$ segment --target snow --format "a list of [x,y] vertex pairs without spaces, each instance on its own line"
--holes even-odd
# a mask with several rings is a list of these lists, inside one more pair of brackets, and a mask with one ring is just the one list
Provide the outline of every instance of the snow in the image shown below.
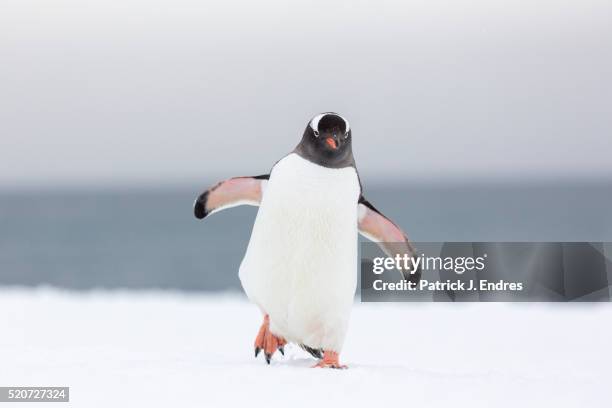
[[277,354],[269,367],[261,357],[254,359],[252,343],[261,320],[258,309],[237,294],[213,295],[160,292],[67,292],[54,289],[0,289],[1,326],[0,331],[0,386],[70,386],[71,407],[144,406],[210,407],[235,406],[299,407],[338,404],[349,406],[508,407],[520,405],[560,407],[605,405],[612,367],[609,349],[611,305],[545,304],[355,304],[347,339],[341,358],[349,370],[310,369],[315,361],[295,346],[288,346],[285,358]]

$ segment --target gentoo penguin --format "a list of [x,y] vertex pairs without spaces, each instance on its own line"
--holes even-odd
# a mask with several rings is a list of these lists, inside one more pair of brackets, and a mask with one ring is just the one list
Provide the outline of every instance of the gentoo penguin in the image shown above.
[[[200,220],[218,211],[240,205],[259,206],[248,247],[239,270],[241,284],[249,299],[259,307],[263,315],[263,322],[255,340],[255,357],[263,349],[267,364],[277,349],[284,355],[284,345],[288,342],[296,343],[320,361],[314,367],[344,368],[339,359],[347,328],[357,282],[358,232],[379,244],[387,254],[398,253],[398,245],[403,252],[413,256],[414,251],[405,233],[364,198],[352,151],[352,130],[347,120],[332,111],[314,116],[309,122],[297,147],[273,166],[269,174],[251,177],[237,177],[219,183],[201,194],[195,201],[194,214]],[[419,281],[420,270],[402,271],[406,280]]]

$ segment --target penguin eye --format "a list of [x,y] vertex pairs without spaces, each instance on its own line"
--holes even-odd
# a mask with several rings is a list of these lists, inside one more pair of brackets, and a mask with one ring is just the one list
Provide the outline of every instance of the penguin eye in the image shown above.
[[314,133],[315,137],[319,137],[319,131],[318,130],[314,130]]
[[349,132],[345,133],[344,138],[345,139],[347,139],[349,137],[349,133],[347,133]]

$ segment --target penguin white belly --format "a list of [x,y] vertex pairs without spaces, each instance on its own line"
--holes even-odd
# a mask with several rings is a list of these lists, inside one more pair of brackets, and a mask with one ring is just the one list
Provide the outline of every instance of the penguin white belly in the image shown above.
[[279,161],[273,168],[262,198],[248,247],[240,268],[239,276],[247,296],[269,315],[272,332],[296,343],[327,350],[340,351],[345,336],[356,287],[357,259],[357,208],[360,189],[357,174],[353,167],[334,169],[316,165],[293,153]]

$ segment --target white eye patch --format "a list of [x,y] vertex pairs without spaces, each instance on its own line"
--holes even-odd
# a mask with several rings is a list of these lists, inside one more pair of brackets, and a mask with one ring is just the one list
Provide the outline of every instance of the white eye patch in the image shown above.
[[349,133],[350,127],[348,120],[334,112],[325,112],[320,114],[319,114],[312,118],[310,122],[310,126],[313,130],[315,134],[315,136],[319,137],[319,131],[318,127],[320,120],[324,117],[328,115],[333,115],[338,117],[342,119],[345,123],[345,135]]

